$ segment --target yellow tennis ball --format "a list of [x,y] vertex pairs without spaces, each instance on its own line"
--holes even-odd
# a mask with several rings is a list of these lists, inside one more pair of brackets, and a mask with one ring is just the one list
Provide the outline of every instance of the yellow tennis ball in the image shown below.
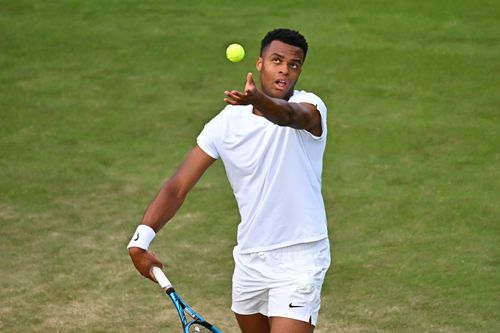
[[232,62],[238,62],[242,60],[244,58],[245,54],[244,48],[239,44],[234,43],[228,46],[226,50],[226,57]]

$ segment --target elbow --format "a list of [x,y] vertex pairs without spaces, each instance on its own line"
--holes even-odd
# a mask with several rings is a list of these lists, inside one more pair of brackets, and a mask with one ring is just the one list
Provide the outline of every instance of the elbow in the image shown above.
[[294,110],[292,109],[288,110],[284,110],[286,111],[284,113],[283,111],[279,118],[276,119],[275,123],[280,126],[293,127],[293,125],[295,121],[296,116]]
[[281,121],[280,126],[285,126],[297,129],[302,129],[306,128],[304,123],[307,119],[308,114],[300,104],[294,103],[288,103],[284,113],[282,113],[282,117]]
[[297,128],[301,128],[298,125],[299,121],[299,117],[296,111],[292,109],[291,110],[287,110],[283,115],[283,116],[277,124],[277,125],[282,126],[284,126],[299,129]]
[[162,190],[167,196],[176,200],[178,200],[183,201],[186,197],[189,191],[189,189],[180,182],[170,179],[163,184]]

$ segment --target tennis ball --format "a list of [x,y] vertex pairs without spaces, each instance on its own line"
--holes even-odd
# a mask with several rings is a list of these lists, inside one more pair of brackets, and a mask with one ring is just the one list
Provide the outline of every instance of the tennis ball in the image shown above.
[[244,58],[245,54],[244,48],[239,44],[232,44],[227,47],[226,52],[226,57],[232,62],[238,62],[242,60]]

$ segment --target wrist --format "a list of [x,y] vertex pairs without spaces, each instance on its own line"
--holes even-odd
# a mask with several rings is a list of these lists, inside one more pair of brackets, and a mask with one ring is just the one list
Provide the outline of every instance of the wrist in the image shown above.
[[142,224],[137,227],[137,228],[128,245],[127,248],[130,251],[131,248],[138,248],[147,251],[152,241],[156,235],[155,231],[149,226]]
[[264,99],[266,95],[259,90],[260,89],[255,89],[253,96],[253,99],[251,104],[258,108],[258,107],[263,105]]
[[128,249],[129,255],[133,256],[138,254],[146,252],[147,251],[143,249],[138,247],[129,247]]

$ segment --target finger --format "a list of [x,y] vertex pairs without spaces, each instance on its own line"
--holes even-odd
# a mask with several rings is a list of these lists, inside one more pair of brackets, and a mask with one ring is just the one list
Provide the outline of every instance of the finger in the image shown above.
[[152,263],[152,264],[149,268],[148,273],[147,275],[143,275],[147,278],[153,281],[154,282],[158,282],[156,278],[152,272],[153,267],[158,267],[162,269],[164,267],[162,263],[158,261],[156,261]]
[[148,276],[146,278],[150,279],[153,282],[158,283],[158,282],[155,277],[152,271],[152,269],[151,269]]
[[149,276],[146,277],[148,278],[154,282],[158,283],[156,282],[158,282],[154,274],[153,273],[153,267],[157,265],[153,265],[149,271]]
[[249,72],[247,75],[247,83],[251,84],[255,84],[253,79],[253,75],[252,72]]
[[224,94],[229,96],[230,95],[241,94],[241,92],[237,90],[233,90],[229,91],[224,91]]
[[224,94],[228,97],[232,99],[235,99],[234,93],[233,95],[232,92],[228,91],[225,91]]
[[227,96],[238,103],[242,96],[242,94],[240,92],[236,91],[230,91],[232,92],[227,92],[226,95]]
[[149,252],[151,256],[150,257],[151,265],[154,266],[158,266],[159,268],[163,268],[163,265],[159,260],[154,252]]
[[157,281],[153,278],[155,277],[151,275],[151,270],[153,266],[157,266],[158,267],[163,268],[163,264],[157,258],[155,253],[148,251],[143,253],[142,259],[140,261],[141,263],[136,266],[141,274],[143,276],[151,280],[156,282]]
[[233,94],[239,91],[235,90],[227,91],[229,90],[227,90],[223,92],[225,93],[223,94],[228,95]]
[[243,94],[239,91],[235,90],[230,90],[232,91],[227,91],[223,92],[226,94],[224,95],[231,96],[237,96]]
[[247,81],[245,87],[245,94],[248,95],[252,93],[257,88],[253,79],[253,75],[250,71],[247,75]]
[[236,101],[228,99],[229,98],[224,98],[224,102],[231,105],[238,105],[238,103]]
[[245,94],[239,91],[232,91],[232,95],[237,97],[239,99],[243,98],[245,95]]

